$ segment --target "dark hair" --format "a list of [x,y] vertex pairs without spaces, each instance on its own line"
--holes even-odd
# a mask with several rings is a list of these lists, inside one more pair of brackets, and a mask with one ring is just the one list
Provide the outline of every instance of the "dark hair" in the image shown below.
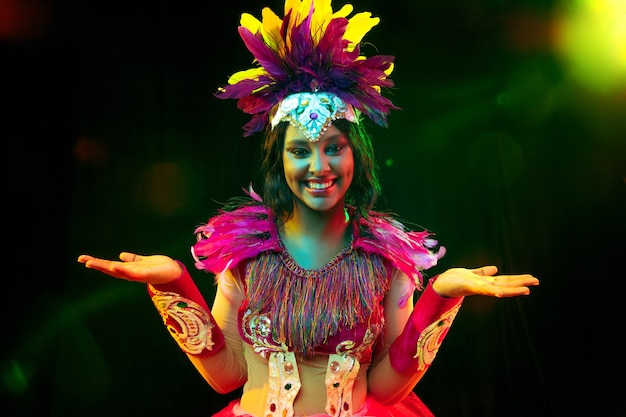
[[[362,122],[357,124],[343,119],[333,120],[333,125],[346,135],[352,149],[354,158],[354,176],[346,196],[346,204],[354,207],[357,215],[367,217],[368,213],[373,207],[381,191],[378,173],[378,169],[370,136]],[[281,122],[272,130],[266,132],[265,139],[262,147],[263,157],[261,168],[261,174],[264,180],[262,195],[264,203],[273,210],[278,217],[289,217],[293,211],[294,196],[285,180],[282,155],[288,122]]]

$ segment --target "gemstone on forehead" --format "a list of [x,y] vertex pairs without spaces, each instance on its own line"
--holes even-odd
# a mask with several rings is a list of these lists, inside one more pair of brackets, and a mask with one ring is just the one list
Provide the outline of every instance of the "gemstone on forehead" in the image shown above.
[[354,123],[358,123],[354,108],[350,105],[346,104],[340,97],[333,93],[325,92],[303,92],[293,94],[288,96],[280,102],[271,122],[272,129],[281,122],[286,121],[295,127],[301,129],[307,138],[312,142],[319,140],[320,136],[324,134],[329,126],[334,120],[341,119],[345,119]]

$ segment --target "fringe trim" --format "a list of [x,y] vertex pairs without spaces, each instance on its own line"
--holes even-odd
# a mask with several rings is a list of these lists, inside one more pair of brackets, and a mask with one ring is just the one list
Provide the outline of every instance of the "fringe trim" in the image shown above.
[[262,253],[248,264],[246,274],[249,304],[248,309],[257,314],[268,315],[273,323],[284,323],[284,325],[272,328],[274,340],[282,342],[296,351],[306,355],[312,355],[316,347],[325,343],[327,338],[346,328],[350,329],[369,320],[373,313],[380,313],[382,296],[389,290],[391,277],[390,265],[380,256],[353,249],[351,245],[345,249],[324,267],[316,270],[307,270],[300,268],[286,251]]

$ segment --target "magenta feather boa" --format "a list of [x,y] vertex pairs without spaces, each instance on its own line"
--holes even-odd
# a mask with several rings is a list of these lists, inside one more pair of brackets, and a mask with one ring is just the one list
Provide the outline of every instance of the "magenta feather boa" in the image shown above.
[[[284,250],[280,241],[275,220],[268,208],[261,204],[242,206],[232,211],[223,211],[209,220],[207,224],[197,227],[195,231],[199,239],[192,248],[196,268],[216,274],[234,268],[243,261],[254,257],[264,251],[279,251]],[[423,290],[422,271],[433,267],[445,253],[445,247],[436,248],[438,243],[429,231],[407,231],[403,224],[389,216],[378,212],[371,212],[367,218],[358,218],[354,223],[353,249],[374,253],[389,260],[393,265],[411,278],[416,289]]]

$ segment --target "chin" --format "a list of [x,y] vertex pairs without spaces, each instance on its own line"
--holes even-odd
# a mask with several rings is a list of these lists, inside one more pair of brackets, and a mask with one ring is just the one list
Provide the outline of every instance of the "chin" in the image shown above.
[[307,201],[306,203],[305,201],[306,206],[312,210],[319,212],[327,212],[332,210],[338,206],[339,202],[335,201],[323,201],[325,202],[317,201],[318,202],[312,201]]

